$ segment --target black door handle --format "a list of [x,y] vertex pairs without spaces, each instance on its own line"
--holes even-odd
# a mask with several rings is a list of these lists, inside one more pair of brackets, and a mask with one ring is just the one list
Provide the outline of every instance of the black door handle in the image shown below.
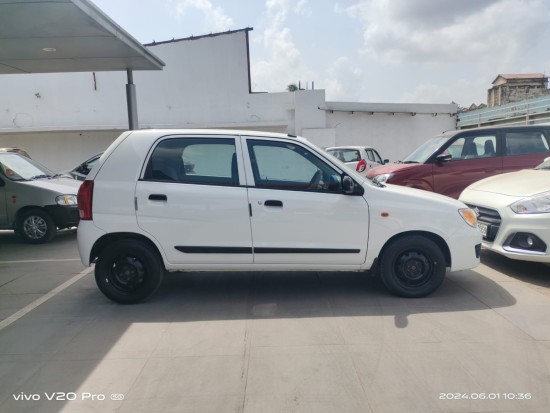
[[263,204],[266,206],[279,207],[283,207],[283,202],[279,200],[268,200]]
[[163,194],[150,194],[148,199],[150,200],[157,201],[167,201],[167,196]]

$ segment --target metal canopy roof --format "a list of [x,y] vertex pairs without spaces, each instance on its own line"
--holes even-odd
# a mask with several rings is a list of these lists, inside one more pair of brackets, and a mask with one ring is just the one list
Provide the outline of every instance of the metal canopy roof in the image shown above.
[[0,0],[0,74],[105,71],[146,70],[161,70],[164,64],[160,59],[150,52],[98,8],[88,0]]

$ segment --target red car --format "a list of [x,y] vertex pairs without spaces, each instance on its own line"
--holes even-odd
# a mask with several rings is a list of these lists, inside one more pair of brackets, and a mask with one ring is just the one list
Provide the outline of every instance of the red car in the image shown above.
[[492,175],[534,167],[550,156],[550,125],[510,126],[490,127],[446,132],[427,141],[400,162],[377,167],[368,171],[367,177],[378,183],[389,183],[432,191],[458,199],[463,189],[474,182]]

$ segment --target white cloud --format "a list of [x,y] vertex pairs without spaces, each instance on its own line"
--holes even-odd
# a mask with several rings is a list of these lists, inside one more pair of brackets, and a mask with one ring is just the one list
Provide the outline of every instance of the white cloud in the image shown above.
[[435,63],[447,63],[473,59],[485,61],[511,62],[520,58],[525,51],[524,45],[535,43],[542,37],[548,38],[550,15],[550,6],[546,0],[496,0],[486,1],[466,0],[458,2],[454,0],[421,0],[413,2],[409,0],[359,0],[353,5],[345,8],[340,5],[335,9],[359,20],[363,23],[365,51],[385,63],[401,64],[408,62]]
[[209,30],[213,32],[223,32],[232,29],[234,25],[233,19],[225,14],[222,8],[213,6],[212,2],[208,0],[184,0],[178,2],[175,7],[177,17],[181,19],[186,15],[189,9],[196,9],[204,14],[206,30]]
[[289,84],[301,82],[305,83],[314,79],[314,74],[307,66],[303,60],[300,52],[293,39],[291,31],[285,24],[289,13],[304,13],[307,8],[307,1],[301,0],[297,2],[289,0],[266,0],[267,19],[268,24],[261,37],[264,48],[267,52],[267,56],[264,60],[258,61],[252,64],[254,91],[261,91],[277,92],[284,91]]
[[326,90],[326,99],[330,101],[346,100],[350,101],[358,100],[360,99],[362,80],[362,71],[358,68],[352,66],[352,63],[348,57],[340,57],[333,62],[327,70],[327,77],[324,82],[323,86]]

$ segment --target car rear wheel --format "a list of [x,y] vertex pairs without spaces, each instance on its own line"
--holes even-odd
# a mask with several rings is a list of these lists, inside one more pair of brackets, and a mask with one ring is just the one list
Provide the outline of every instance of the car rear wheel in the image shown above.
[[52,240],[56,233],[56,227],[52,218],[44,211],[40,209],[33,209],[25,212],[18,219],[16,226],[16,232],[25,242],[35,244],[44,243]]
[[440,286],[444,279],[446,270],[445,258],[440,248],[433,240],[420,236],[407,236],[393,241],[383,252],[380,262],[380,275],[383,282],[390,291],[399,296],[413,298],[423,297],[432,293]]
[[96,283],[103,294],[113,301],[122,304],[133,304],[144,300],[149,297],[158,289],[162,282],[164,271],[161,259],[156,252],[151,250],[150,246],[142,241],[136,240],[119,240],[106,247],[100,255],[96,264],[95,271]]

